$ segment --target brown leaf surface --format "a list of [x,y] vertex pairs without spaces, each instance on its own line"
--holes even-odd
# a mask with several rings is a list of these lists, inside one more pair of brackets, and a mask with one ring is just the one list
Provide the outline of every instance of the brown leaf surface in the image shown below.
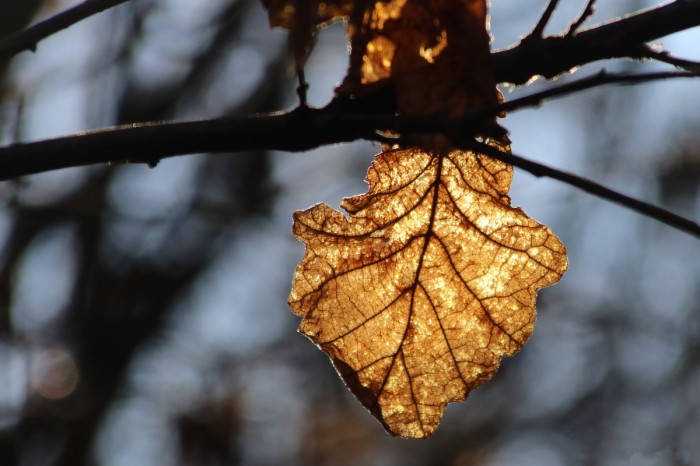
[[369,192],[342,201],[349,218],[322,203],[294,215],[293,235],[306,244],[306,253],[295,273],[289,303],[294,312],[304,318],[299,329],[326,352],[353,393],[393,435],[418,438],[430,436],[437,427],[448,402],[465,400],[469,392],[494,375],[502,358],[518,351],[534,331],[536,290],[557,282],[567,266],[565,248],[549,229],[526,216],[519,208],[510,207],[509,190],[513,167],[471,152],[455,151],[443,156],[431,155],[415,148],[383,152],[378,155],[368,173]]
[[290,30],[290,39],[294,51],[296,68],[299,69],[303,66],[310,51],[314,32],[319,26],[342,19],[350,15],[355,10],[356,5],[366,3],[366,0],[262,0],[263,5],[268,11],[269,22],[272,27],[282,27]]
[[356,2],[356,0],[262,0],[263,5],[268,9],[268,14],[270,25],[274,27],[280,27],[288,29],[292,29],[298,26],[300,20],[315,27],[332,21],[339,20],[350,15]]
[[269,0],[262,0],[269,13],[270,26],[288,28],[291,32],[298,66],[303,64],[312,40],[312,32],[321,25],[341,19],[347,19],[351,46],[350,67],[338,93],[360,96],[390,85],[397,100],[397,110],[408,115],[425,115],[443,111],[453,116],[459,116],[469,109],[498,103],[492,70],[488,34],[486,30],[486,4],[485,0]]
[[460,117],[466,110],[497,103],[497,95],[493,76],[486,23],[486,0],[391,0],[375,2],[360,15],[355,14],[350,17],[349,30],[352,45],[349,72],[340,89],[341,93],[360,95],[373,91],[379,86],[392,85],[397,101],[397,109],[406,115],[426,115],[441,111]]

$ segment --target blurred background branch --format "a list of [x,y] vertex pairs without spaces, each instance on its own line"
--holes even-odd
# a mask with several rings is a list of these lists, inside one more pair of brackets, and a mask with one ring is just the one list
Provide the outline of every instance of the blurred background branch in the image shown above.
[[39,42],[54,34],[75,24],[93,15],[123,3],[130,0],[87,0],[74,7],[42,21],[23,31],[15,33],[5,37],[0,40],[0,59],[7,59],[14,55],[23,51],[35,51]]

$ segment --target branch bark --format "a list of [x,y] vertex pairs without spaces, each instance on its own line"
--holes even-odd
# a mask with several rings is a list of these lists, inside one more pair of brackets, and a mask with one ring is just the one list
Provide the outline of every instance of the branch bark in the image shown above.
[[333,102],[324,108],[316,109],[302,106],[292,111],[250,116],[232,116],[192,122],[156,122],[124,125],[59,138],[0,147],[0,181],[57,169],[103,163],[144,163],[154,166],[163,158],[188,154],[208,152],[238,152],[252,150],[277,150],[293,152],[305,151],[325,145],[349,142],[360,139],[382,142],[401,142],[387,137],[387,133],[403,135],[414,133],[437,132],[443,133],[460,145],[482,132],[496,137],[498,129],[488,125],[489,119],[504,111],[509,112],[540,105],[544,100],[560,97],[606,84],[633,84],[662,79],[697,78],[700,74],[689,72],[663,72],[640,74],[610,74],[603,71],[595,75],[552,87],[543,91],[470,113],[461,118],[451,118],[446,115],[433,115],[414,117],[393,114],[358,111],[346,102]]
[[[193,122],[172,122],[129,125],[90,132],[78,135],[0,148],[0,180],[55,169],[101,163],[146,163],[153,167],[163,158],[187,154],[206,152],[238,152],[258,149],[290,151],[304,151],[324,145],[353,141],[359,139],[388,142],[386,132],[402,135],[424,132],[443,132],[458,146],[476,149],[489,156],[501,159],[538,176],[547,176],[577,187],[590,193],[625,206],[700,238],[700,225],[658,207],[630,198],[584,178],[539,164],[517,156],[505,156],[474,140],[473,136],[484,131],[493,131],[492,127],[484,126],[484,122],[505,109],[510,111],[539,105],[544,99],[562,96],[604,84],[615,83],[630,84],[658,79],[698,77],[696,73],[672,72],[637,75],[613,75],[602,73],[469,114],[462,118],[456,119],[441,115],[418,117],[407,117],[390,114],[355,113],[333,105],[318,109],[302,106],[292,111],[246,117],[229,117]],[[400,135],[395,141],[400,142]]]
[[615,58],[638,57],[637,51],[646,43],[677,32],[700,26],[700,0],[677,0],[669,4],[644,11],[580,31],[570,36],[561,35],[543,38],[538,36],[530,35],[511,48],[493,53],[493,59],[496,78],[498,82],[520,85],[539,75],[549,79],[579,66],[596,61]]
[[634,198],[627,196],[588,179],[541,164],[529,160],[515,154],[505,154],[486,144],[475,143],[475,149],[488,156],[511,164],[528,172],[537,177],[546,177],[558,180],[596,196],[618,204],[646,216],[654,219],[693,236],[700,238],[700,224],[662,208]]

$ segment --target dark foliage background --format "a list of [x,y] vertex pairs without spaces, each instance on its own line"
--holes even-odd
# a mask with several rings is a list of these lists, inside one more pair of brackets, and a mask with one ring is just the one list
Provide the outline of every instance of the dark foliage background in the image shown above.
[[[700,464],[700,248],[694,238],[554,182],[516,173],[513,202],[557,232],[569,248],[571,267],[561,284],[540,294],[538,329],[527,347],[463,405],[451,405],[437,434],[427,441],[391,439],[348,393],[323,355],[294,331],[298,321],[285,306],[292,271],[303,251],[289,232],[292,212],[323,200],[336,206],[342,197],[365,191],[362,178],[376,149],[364,142],[295,154],[264,152],[168,159],[155,167],[120,165],[63,170],[0,184],[0,465],[224,465],[359,465],[455,465]],[[113,124],[263,112],[292,107],[296,102],[283,31],[269,31],[263,10],[256,0],[134,0],[45,40],[35,54],[25,53],[0,66],[0,142],[29,141]],[[700,217],[700,153],[697,134],[700,97],[696,81],[597,90],[511,115],[506,121],[517,153],[578,173],[694,219]],[[312,104],[327,103],[346,66],[344,31],[338,24],[322,32],[307,70]],[[508,46],[533,27],[546,1],[492,1],[494,47]],[[0,36],[10,33],[79,2],[51,0],[1,0]],[[698,60],[699,31],[685,31],[663,41],[674,54]],[[600,0],[594,23],[636,10],[654,2]],[[562,1],[548,31],[562,31],[586,2]],[[658,69],[660,65],[622,61],[604,65],[611,70]],[[527,91],[504,89],[508,97],[547,85],[536,81]],[[582,75],[603,65],[594,63],[578,71]]]

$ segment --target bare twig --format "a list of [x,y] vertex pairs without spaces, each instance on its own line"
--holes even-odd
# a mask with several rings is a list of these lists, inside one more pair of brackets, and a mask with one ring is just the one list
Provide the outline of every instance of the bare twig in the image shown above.
[[513,47],[493,53],[494,68],[497,81],[502,83],[525,84],[534,76],[539,75],[550,78],[569,71],[578,66],[599,60],[632,56],[643,44],[674,33],[695,27],[700,26],[700,0],[677,0],[671,3],[627,16],[617,20],[580,31],[570,37],[555,36],[537,40],[523,40]]
[[35,25],[23,31],[13,34],[0,40],[0,58],[9,58],[23,51],[35,51],[38,43],[42,40],[50,36],[79,22],[88,17],[130,0],[87,0],[71,8],[62,12]]
[[531,31],[526,38],[526,39],[530,37],[535,38],[542,38],[544,30],[549,22],[553,13],[557,6],[560,0],[550,0],[538,22]]
[[510,112],[520,109],[539,106],[548,99],[562,97],[570,94],[600,86],[614,84],[625,85],[640,84],[660,80],[695,78],[700,77],[700,71],[677,71],[630,74],[625,73],[619,74],[608,73],[605,69],[593,75],[575,80],[568,83],[553,86],[545,90],[526,96],[507,101],[491,108],[485,109],[478,112],[483,117],[496,115],[501,112]]
[[[197,122],[140,124],[95,131],[79,135],[0,148],[0,179],[8,179],[55,169],[101,163],[146,163],[153,166],[162,158],[200,152],[233,152],[259,149],[302,151],[325,145],[361,139],[386,142],[389,133],[402,135],[420,132],[443,132],[459,144],[473,144],[472,136],[484,130],[484,122],[501,111],[512,111],[541,104],[544,100],[607,84],[632,84],[660,79],[698,77],[694,72],[672,72],[631,75],[613,75],[602,72],[593,76],[561,85],[456,119],[441,115],[411,117],[373,112],[369,109],[357,111],[332,104],[322,109],[313,109],[303,106],[291,112],[245,117],[229,117]],[[552,75],[591,61],[618,56],[638,57],[640,48],[646,41],[700,24],[700,0],[677,0],[671,4],[577,33],[569,37],[551,37],[522,43],[515,48],[494,54],[498,80],[514,82],[537,74]],[[643,207],[643,202],[622,200],[625,196],[574,175],[539,165],[510,155],[508,162],[541,176],[550,176],[642,212],[653,212],[656,207]],[[696,223],[656,211],[651,216],[697,236]],[[47,36],[31,28],[19,35],[25,37],[22,50],[32,49],[31,44]],[[68,12],[85,6],[105,8],[128,0],[90,0]],[[536,28],[544,28],[558,1],[551,1]],[[7,51],[6,41],[0,42],[0,56]],[[46,22],[56,21],[56,16]]]
[[[605,85],[617,84],[624,85],[645,83],[658,80],[700,77],[700,73],[675,71],[634,74],[612,74],[604,70],[594,75],[551,87],[545,90],[472,112],[460,118],[452,118],[443,113],[423,116],[406,116],[373,112],[367,109],[358,111],[347,104],[334,101],[325,108],[317,109],[303,106],[292,111],[250,116],[227,117],[193,122],[156,122],[133,124],[90,131],[85,133],[47,140],[0,147],[0,180],[61,168],[113,161],[138,162],[152,162],[161,157],[208,151],[238,151],[254,149],[275,149],[291,151],[301,151],[327,144],[346,142],[357,139],[384,140],[378,133],[387,132],[406,134],[418,132],[442,132],[453,138],[470,137],[484,129],[484,122],[504,111],[509,112],[541,105],[546,99],[559,98],[584,90]],[[90,157],[61,160],[61,150],[92,153]],[[95,143],[103,143],[108,146],[99,154],[93,153]],[[17,167],[9,161],[16,157],[23,167]],[[144,152],[153,153],[153,158],[135,154]],[[268,136],[273,132],[281,136],[272,139]],[[141,144],[148,144],[148,149],[139,149]],[[127,160],[123,153],[131,154]]]
[[[0,149],[0,180],[56,169],[102,163],[146,163],[153,167],[163,158],[200,152],[235,152],[253,150],[303,151],[326,145],[362,139],[384,142],[393,142],[384,135],[386,131],[403,135],[412,133],[443,132],[459,146],[481,149],[471,136],[484,130],[485,121],[504,110],[511,111],[538,105],[546,99],[558,97],[605,84],[632,84],[661,79],[697,77],[697,73],[679,72],[651,73],[636,75],[613,75],[602,72],[593,76],[558,86],[456,119],[441,115],[414,117],[351,111],[333,104],[321,109],[300,107],[290,112],[244,117],[228,117],[204,121],[173,123],[155,123],[123,126],[55,139],[8,146]],[[691,234],[698,235],[695,223],[664,210],[627,197],[590,181],[513,156],[508,156],[507,162],[540,176],[552,177],[657,219]],[[485,155],[494,155],[484,149]]]
[[642,48],[637,58],[644,58],[656,60],[665,63],[670,64],[678,68],[697,73],[700,72],[700,62],[685,59],[673,56],[668,51],[662,50],[656,50],[645,44]]
[[487,144],[473,142],[474,149],[488,156],[505,162],[527,171],[538,177],[547,177],[558,180],[604,199],[618,204],[661,222],[700,239],[700,224],[664,209],[628,196],[608,188],[600,184],[576,175],[559,170],[524,158],[517,155],[504,153]]
[[348,142],[359,139],[386,142],[385,132],[408,134],[420,132],[442,132],[457,142],[468,139],[484,130],[484,122],[502,111],[512,111],[541,104],[546,99],[560,97],[585,89],[606,84],[626,84],[646,82],[657,79],[698,77],[696,73],[680,72],[650,73],[638,75],[615,75],[602,72],[595,75],[472,113],[457,119],[444,115],[408,116],[353,111],[333,103],[322,109],[301,107],[293,111],[240,117],[229,117],[193,122],[158,122],[126,125],[48,140],[12,145],[0,148],[0,181],[56,169],[102,163],[147,163],[154,166],[161,158],[204,152],[234,152],[252,150],[264,150],[303,151],[329,144]]
[[566,32],[566,37],[570,37],[574,35],[578,31],[582,24],[594,14],[595,10],[595,6],[596,0],[588,0],[587,4],[583,11],[576,21],[571,24],[567,33]]

